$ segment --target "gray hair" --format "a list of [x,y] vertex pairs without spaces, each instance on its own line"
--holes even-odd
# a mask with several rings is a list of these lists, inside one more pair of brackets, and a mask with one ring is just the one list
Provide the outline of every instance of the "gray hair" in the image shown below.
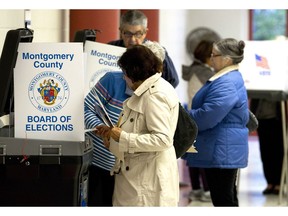
[[237,41],[236,39],[230,38],[225,38],[227,39],[222,39],[214,43],[214,49],[216,49],[220,54],[229,58],[232,59],[233,63],[233,64],[237,64],[241,62],[243,60],[244,56],[244,50],[245,44],[243,40]]
[[128,24],[129,25],[140,25],[146,29],[148,24],[148,20],[145,14],[142,12],[138,10],[129,10],[121,16],[120,23],[120,30],[122,30],[124,25]]
[[164,61],[165,57],[165,50],[158,42],[147,40],[146,42],[141,45],[148,47],[146,48],[148,48],[153,52],[155,56],[159,58],[161,61],[162,62]]

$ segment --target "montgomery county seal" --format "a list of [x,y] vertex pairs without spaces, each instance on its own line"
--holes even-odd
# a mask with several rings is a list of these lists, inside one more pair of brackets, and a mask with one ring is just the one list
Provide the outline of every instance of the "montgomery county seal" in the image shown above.
[[29,98],[34,107],[39,110],[43,112],[48,113],[56,112],[63,108],[66,104],[69,98],[70,93],[68,84],[66,80],[59,73],[50,71],[46,71],[36,75],[31,81],[28,88]]

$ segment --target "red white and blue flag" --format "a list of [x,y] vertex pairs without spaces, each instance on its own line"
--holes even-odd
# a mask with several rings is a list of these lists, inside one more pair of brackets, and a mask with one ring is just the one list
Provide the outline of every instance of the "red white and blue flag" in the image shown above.
[[257,66],[262,68],[265,69],[270,70],[270,69],[267,58],[266,57],[255,54],[256,64]]

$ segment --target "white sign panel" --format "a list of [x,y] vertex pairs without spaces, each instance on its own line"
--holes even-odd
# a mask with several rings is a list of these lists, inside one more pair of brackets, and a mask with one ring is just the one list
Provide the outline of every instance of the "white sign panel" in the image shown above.
[[281,91],[288,92],[288,41],[246,41],[245,43],[246,45],[244,49],[244,60],[240,64],[240,70],[243,76],[247,90],[266,90]]
[[106,72],[120,71],[122,70],[118,67],[117,62],[120,57],[126,50],[126,48],[116,46],[97,42],[89,41],[85,41],[84,50],[87,55],[86,63],[85,86],[85,95],[87,95],[90,90],[97,82]]
[[15,112],[15,137],[19,138],[38,139],[72,141],[84,141],[84,84],[83,43],[19,43],[18,54],[16,65],[14,72]]

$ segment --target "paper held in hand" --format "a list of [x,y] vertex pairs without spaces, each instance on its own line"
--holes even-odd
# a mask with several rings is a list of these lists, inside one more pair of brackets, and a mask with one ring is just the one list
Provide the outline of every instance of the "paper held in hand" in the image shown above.
[[87,132],[97,131],[97,129],[95,128],[91,128],[93,129],[84,129],[85,134]]
[[98,96],[96,92],[94,92],[94,96],[95,96],[97,102],[98,102],[95,106],[95,110],[98,115],[102,120],[105,124],[106,126],[110,127],[114,127],[114,126],[104,106]]
[[189,153],[198,153],[198,152],[193,144],[187,151]]

